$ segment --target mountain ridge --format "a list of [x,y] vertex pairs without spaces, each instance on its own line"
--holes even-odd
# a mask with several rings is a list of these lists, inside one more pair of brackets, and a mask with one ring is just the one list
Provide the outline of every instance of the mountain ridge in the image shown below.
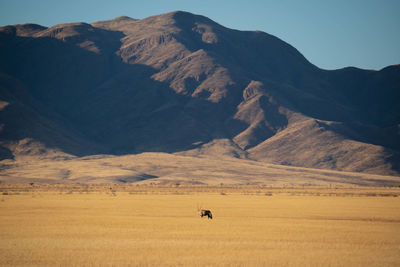
[[[196,155],[226,153],[235,157],[295,166],[396,175],[400,175],[399,156],[400,146],[399,142],[400,108],[396,101],[400,96],[400,66],[389,66],[379,71],[363,70],[351,67],[332,71],[322,70],[312,64],[292,46],[269,34],[257,31],[241,31],[229,29],[203,16],[180,11],[176,11],[139,20],[125,17],[91,23],[77,23],[59,24],[48,28],[31,24],[0,27],[0,72],[1,100],[8,104],[0,110],[1,125],[0,137],[4,159],[15,153],[15,144],[27,138],[71,155],[124,154],[147,152],[163,152]],[[42,133],[39,126],[35,126],[36,131],[29,131],[26,121],[32,121],[49,129],[47,134]],[[18,120],[19,113],[25,114],[26,120]],[[18,85],[8,84],[7,79],[14,80]],[[15,88],[24,93],[17,96]],[[36,110],[38,115],[25,110]]]

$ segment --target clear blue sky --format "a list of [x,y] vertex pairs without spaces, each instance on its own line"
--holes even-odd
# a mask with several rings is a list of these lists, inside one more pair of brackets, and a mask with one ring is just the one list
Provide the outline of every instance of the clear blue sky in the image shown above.
[[311,62],[321,68],[328,69],[333,69],[351,66],[367,69],[380,69],[391,64],[400,64],[400,0],[278,0],[274,1],[264,0],[233,0],[229,1],[207,0],[113,0],[19,0],[0,0],[0,25],[19,24],[30,22],[46,26],[50,26],[61,23],[82,21],[87,22],[110,19],[119,16],[124,15],[139,19],[176,10],[183,10],[206,16],[227,27],[242,30],[260,30],[274,35],[293,45]]

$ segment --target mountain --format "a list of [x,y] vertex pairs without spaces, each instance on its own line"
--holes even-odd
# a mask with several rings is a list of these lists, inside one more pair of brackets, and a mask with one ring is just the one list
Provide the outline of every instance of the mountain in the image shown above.
[[148,152],[164,152],[192,156],[228,156],[284,165],[400,176],[400,65],[390,66],[379,71],[348,68],[330,71],[320,69],[312,64],[292,46],[273,36],[259,31],[241,31],[229,29],[203,16],[177,11],[139,20],[126,17],[92,23],[77,23],[61,24],[48,28],[33,24],[0,27],[0,159],[15,159],[25,156],[62,159],[99,154],[121,155]]

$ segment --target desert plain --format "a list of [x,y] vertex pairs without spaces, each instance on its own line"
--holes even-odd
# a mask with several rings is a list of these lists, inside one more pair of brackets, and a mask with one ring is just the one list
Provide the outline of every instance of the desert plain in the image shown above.
[[[13,161],[3,160],[0,188],[0,266],[400,266],[400,197],[399,177],[304,168],[271,164],[227,157],[195,157],[162,153],[144,153],[136,155],[120,156],[102,155],[90,157],[63,158],[56,157],[44,158],[20,157]],[[201,218],[198,213],[199,208],[212,210],[213,219]]]
[[[347,187],[224,185],[207,186],[201,185],[107,184],[0,184],[0,266],[7,266],[400,266],[400,189],[393,187]],[[212,210],[213,219],[201,218],[197,212],[199,206]]]

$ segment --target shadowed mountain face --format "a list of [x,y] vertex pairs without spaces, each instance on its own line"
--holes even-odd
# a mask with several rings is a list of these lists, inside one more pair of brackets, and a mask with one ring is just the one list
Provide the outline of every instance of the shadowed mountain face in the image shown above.
[[62,24],[47,28],[32,24],[0,27],[0,156],[5,159],[27,154],[39,157],[68,157],[72,155],[91,155],[103,153],[126,154],[155,151],[195,155],[231,156],[289,165],[396,175],[400,174],[400,66],[391,66],[377,72],[350,68],[332,71],[321,70],[310,63],[292,46],[264,32],[239,31],[226,28],[205,17],[183,12],[174,12],[139,20],[124,17],[89,24],[85,23]]

